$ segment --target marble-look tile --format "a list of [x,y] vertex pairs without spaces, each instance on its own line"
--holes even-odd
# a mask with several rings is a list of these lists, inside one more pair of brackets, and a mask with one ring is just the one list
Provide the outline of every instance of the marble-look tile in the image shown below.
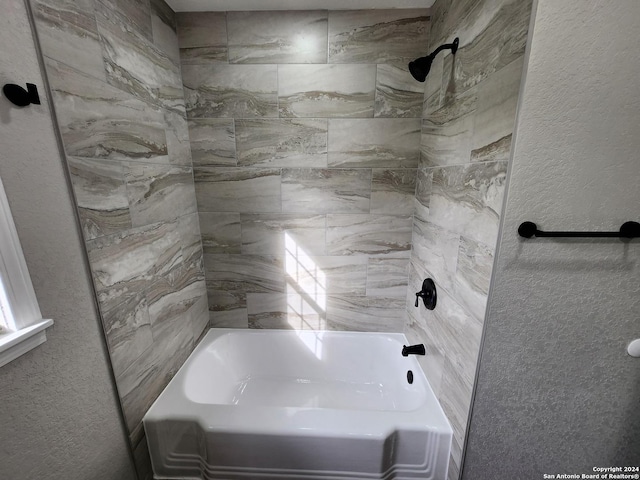
[[254,117],[278,117],[278,103],[277,92],[278,86],[277,65],[262,65],[190,64],[183,65],[182,73],[187,114],[189,118],[217,117],[249,118]]
[[102,48],[98,34],[94,11],[94,0],[36,0],[32,2],[34,15],[41,47],[44,55],[70,66],[75,69],[98,79],[105,80],[106,74],[102,58]]
[[368,260],[366,294],[368,296],[379,296],[405,298],[408,285],[408,279],[409,259],[405,258],[398,259],[394,258],[371,258]]
[[[267,254],[284,255],[290,252],[295,255],[299,254],[310,255],[325,255],[325,215],[277,214],[241,214],[242,254]],[[238,235],[241,229],[238,225]]]
[[453,292],[460,303],[480,321],[484,321],[494,256],[495,247],[487,246],[461,236],[460,241],[455,279],[455,284]]
[[368,212],[370,207],[371,185],[371,169],[282,169],[282,211],[293,213],[337,213]]
[[406,66],[409,61],[427,54],[426,49],[429,38],[429,9],[379,9],[377,10],[359,10],[343,11],[335,10],[329,12],[329,63],[382,63]]
[[308,296],[304,292],[296,293],[293,289],[291,293],[277,294],[268,294],[256,293],[247,295],[249,328],[264,329],[271,329],[320,330],[326,328],[326,296]]
[[150,282],[165,275],[181,262],[181,240],[176,228],[176,223],[163,223],[130,230],[126,232],[97,238],[86,243],[95,286],[102,311],[108,311],[127,300],[147,290]]
[[[200,228],[202,239],[202,245],[205,254],[237,254],[241,253],[242,242],[241,237],[241,217],[239,213],[203,212],[199,212]],[[262,253],[273,253],[271,252],[259,252]]]
[[[184,108],[183,92],[179,66],[171,60],[169,56],[154,45],[151,39],[139,34],[136,28],[130,28],[131,17],[122,17],[122,11],[116,11],[96,1],[96,17],[99,33],[103,46],[103,54],[108,82],[118,88],[140,98],[165,108],[180,110]],[[151,30],[151,16],[147,5],[146,16],[149,20],[149,30]],[[116,0],[118,3],[135,4],[139,2],[123,2]]]
[[456,27],[461,42],[456,55],[447,54],[444,58],[444,67],[445,83],[454,84],[458,91],[463,92],[477,84],[493,73],[524,55],[532,5],[532,0],[515,1],[487,2],[477,5],[476,11],[462,20]]
[[478,85],[478,100],[472,144],[471,161],[509,161],[511,138],[515,123],[515,118],[524,58],[520,57],[507,66],[489,76]]
[[149,0],[138,0],[134,1],[128,0],[95,0],[95,7],[98,15],[104,12],[108,12],[111,17],[114,24],[119,24],[122,29],[148,40],[152,40],[151,6]]
[[380,214],[412,214],[414,210],[414,199],[416,187],[417,169],[383,169],[373,168],[372,172],[371,213]]
[[133,445],[133,450],[134,462],[138,480],[153,480],[153,473],[149,451],[146,436],[144,436],[137,445]]
[[374,112],[376,66],[372,65],[279,65],[278,70],[278,98],[280,117],[372,117]]
[[327,119],[240,119],[235,121],[235,134],[237,150],[238,166],[301,167],[327,167]]
[[[430,41],[431,45],[438,45],[445,42],[453,33],[463,20],[476,8],[483,10],[488,9],[492,5],[485,2],[478,2],[478,0],[456,0],[448,2],[436,2],[430,9],[431,18]],[[474,19],[481,18],[477,14]],[[482,11],[477,12],[481,15]]]
[[188,265],[196,265],[203,273],[203,250],[202,239],[199,222],[199,216],[197,212],[180,216],[178,219],[178,231],[181,238],[181,243],[183,262]]
[[328,163],[330,167],[371,167],[394,168],[417,168],[420,157],[421,128],[420,119],[403,118],[384,119],[329,119],[329,128]]
[[285,259],[285,278],[287,285],[287,291],[292,289],[301,294],[314,296],[319,295],[332,294],[358,296],[364,296],[366,292],[367,270],[368,257],[364,255],[342,256],[309,256],[301,252],[288,250]]
[[199,119],[189,119],[188,124],[193,165],[206,167],[211,166],[237,166],[234,122],[232,119],[222,118],[197,118]]
[[101,236],[123,231],[131,228],[132,224],[124,176],[124,169],[122,163],[109,161],[89,160],[72,157],[67,158],[72,183],[85,240],[89,240]]
[[181,60],[182,64],[207,64],[219,62],[227,64],[227,28],[225,12],[178,12],[176,18]]
[[99,158],[117,160],[142,160],[157,163],[169,163],[165,130],[166,126],[162,111],[120,90],[47,58],[46,64],[56,108],[58,122],[67,155],[89,158]]
[[281,293],[285,291],[284,272],[284,255],[246,255],[224,254],[215,255],[205,254],[205,267],[208,290],[221,290],[243,294],[250,293]]
[[145,296],[141,294],[128,298],[125,302],[106,312],[102,316],[105,334],[109,347],[111,362],[115,375],[119,376],[147,350],[152,345],[153,340],[147,302]]
[[155,45],[161,51],[170,58],[172,62],[178,65],[180,64],[180,53],[178,44],[176,15],[168,4],[163,0],[150,0],[151,10],[152,36]]
[[228,12],[227,16],[229,63],[270,63],[274,64],[293,63],[327,63],[327,10],[314,11],[310,10],[287,10],[285,11],[258,11]]
[[327,296],[327,330],[391,332],[403,332],[404,318],[405,299],[393,297],[337,296]]
[[164,221],[171,221],[182,215],[195,213],[197,209],[196,205],[192,170],[188,167],[174,167],[161,165],[143,164],[132,164],[126,169],[125,176],[132,222],[133,226],[136,227]]
[[459,235],[437,225],[415,218],[413,226],[412,253],[415,262],[420,262],[421,267],[434,279],[438,288],[444,288],[453,293],[456,274],[460,241]]
[[426,118],[432,113],[438,110],[442,107],[442,103],[446,89],[443,78],[444,59],[444,55],[437,55],[431,65],[430,71],[424,83],[424,96],[422,110],[422,118]]
[[196,167],[194,170],[196,194],[199,212],[280,212],[281,207],[280,169],[217,167]]
[[[239,318],[242,314],[241,310],[244,310],[245,324],[246,322],[246,293],[242,291],[241,286],[236,282],[229,283],[225,284],[224,282],[209,280],[210,274],[207,274],[207,293],[209,305],[210,317],[212,312],[229,312],[228,319],[235,318],[236,313]],[[214,258],[209,258],[210,269],[214,267],[218,260]]]
[[219,311],[210,311],[210,319],[209,323],[211,328],[249,328],[248,313],[247,308],[240,308],[238,309]]
[[416,81],[409,72],[407,66],[398,67],[391,65],[382,64],[377,66],[375,105],[374,117],[396,117],[417,118],[421,117],[423,108],[424,84]]
[[327,229],[326,238],[328,255],[347,255],[362,254],[380,257],[407,258],[410,256],[411,244],[412,216],[402,215],[336,214],[328,214],[327,219]]
[[451,165],[469,163],[477,99],[477,90],[473,88],[461,95],[449,98],[443,107],[424,118],[422,122],[421,156],[423,165],[432,166]]
[[188,124],[183,112],[172,110],[163,109],[163,113],[165,122],[165,132],[167,147],[167,151],[170,164],[175,165],[192,166],[191,149]]
[[502,202],[505,186],[507,162],[488,162],[484,163],[448,167],[434,168],[432,190],[429,209],[429,221],[449,230],[486,245],[495,245],[497,240],[500,213],[502,209]]
[[416,218],[424,221],[428,221],[429,215],[429,207],[432,188],[433,173],[432,169],[422,167],[418,169],[416,180],[416,186],[414,202],[414,214]]
[[[454,442],[459,445],[464,443],[464,439],[472,394],[472,387],[468,385],[463,381],[454,365],[453,366],[447,357],[445,361],[440,395],[438,399],[451,425],[454,435]],[[455,463],[459,465],[460,459],[456,451],[456,457],[453,457],[453,447],[452,450],[452,457]]]

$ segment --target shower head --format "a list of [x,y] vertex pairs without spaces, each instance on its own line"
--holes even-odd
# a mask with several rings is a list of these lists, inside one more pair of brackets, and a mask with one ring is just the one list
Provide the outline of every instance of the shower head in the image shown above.
[[441,51],[445,49],[451,49],[453,54],[455,54],[458,48],[459,40],[456,36],[452,44],[445,44],[440,46],[430,54],[424,57],[419,58],[409,63],[408,66],[410,72],[414,79],[420,82],[424,82],[428,74],[435,56]]

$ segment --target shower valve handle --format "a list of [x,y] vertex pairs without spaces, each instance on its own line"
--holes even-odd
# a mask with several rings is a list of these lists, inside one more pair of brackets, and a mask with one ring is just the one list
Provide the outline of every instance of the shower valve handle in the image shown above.
[[435,308],[437,300],[437,295],[436,288],[435,284],[432,279],[428,278],[423,281],[422,287],[422,291],[416,292],[416,298],[415,307],[419,307],[419,299],[422,298],[424,304],[427,309],[432,310]]

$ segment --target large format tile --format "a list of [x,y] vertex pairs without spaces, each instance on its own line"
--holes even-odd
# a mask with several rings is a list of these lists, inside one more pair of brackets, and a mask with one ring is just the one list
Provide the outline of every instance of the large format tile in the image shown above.
[[281,117],[372,117],[374,109],[376,65],[279,65],[278,70],[278,93],[279,111]]
[[296,255],[300,252],[306,255],[325,255],[325,215],[285,214],[241,214],[242,253],[249,254],[268,254],[283,255],[289,252]]
[[279,11],[230,12],[227,16],[229,63],[326,63],[327,57],[327,11],[293,10]]
[[196,204],[192,169],[188,167],[173,167],[160,165],[142,164],[129,165],[125,173],[132,223],[134,227],[141,226],[163,221],[171,221],[180,216],[195,213],[197,209]]
[[433,182],[429,208],[429,221],[455,233],[463,235],[471,239],[486,245],[495,245],[497,240],[499,221],[505,185],[507,162],[488,162],[484,163],[447,167],[433,168]]
[[194,171],[196,195],[199,212],[280,212],[281,208],[280,169],[252,168],[213,167],[196,167]]
[[67,158],[72,183],[82,227],[86,240],[123,231],[131,228],[132,224],[124,176],[124,166],[119,162],[81,159],[73,157]]
[[376,332],[402,332],[404,324],[404,315],[405,299],[392,297],[338,296],[327,296],[327,329],[334,330]]
[[303,167],[327,167],[327,119],[244,119],[235,121],[235,131],[238,161],[239,166]]
[[494,256],[494,246],[487,246],[461,236],[460,242],[454,288],[453,292],[460,303],[480,321],[484,321]]
[[182,64],[194,64],[227,63],[227,35],[226,12],[180,12],[176,14],[178,37]]
[[174,64],[180,64],[180,56],[177,32],[177,27],[176,14],[164,0],[151,0],[150,4],[151,8],[152,38],[156,47],[169,57]]
[[114,24],[117,24],[123,31],[127,31],[147,40],[152,40],[151,4],[149,0],[95,0],[95,7],[98,15],[108,13]]
[[[202,239],[203,250],[205,254],[240,253],[242,248],[240,213],[199,212],[200,228]],[[262,253],[272,253],[270,252],[259,252]]]
[[34,0],[33,9],[41,47],[45,56],[59,61],[95,78],[105,80],[106,74],[102,57],[102,48],[96,26],[93,0]]
[[384,63],[405,66],[413,59],[426,55],[429,35],[429,9],[381,9],[371,10],[329,11],[329,63]]
[[224,118],[198,118],[189,120],[188,124],[193,166],[237,166],[234,122],[232,119]]
[[416,186],[414,202],[414,214],[416,218],[424,221],[428,221],[429,215],[429,208],[432,186],[433,171],[429,168],[419,167],[416,178]]
[[368,261],[366,294],[368,296],[380,296],[405,298],[408,285],[408,280],[409,258],[403,258],[399,259],[393,258],[370,258]]
[[282,169],[282,211],[292,213],[335,213],[368,212],[370,206],[371,184],[371,169]]
[[477,90],[473,88],[461,95],[448,98],[444,106],[423,119],[422,126],[421,152],[423,164],[429,166],[434,166],[464,164],[470,162],[471,144],[473,133],[477,100]]
[[[182,85],[179,66],[165,53],[155,46],[151,38],[140,34],[137,29],[129,29],[130,17],[122,18],[123,11],[115,10],[96,1],[96,15],[98,30],[103,46],[103,57],[109,83],[140,98],[166,108],[181,110],[184,108]],[[151,17],[148,5],[146,15],[149,22],[149,30],[151,30]],[[123,2],[117,0],[117,3],[135,4],[139,2]]]
[[384,65],[377,65],[375,105],[375,117],[397,117],[420,118],[423,110],[423,100],[425,85],[415,80],[409,72],[407,66],[400,67]]
[[192,166],[191,149],[188,124],[183,112],[174,110],[162,109],[164,117],[165,125],[165,132],[169,162],[172,165]]
[[368,257],[364,255],[342,256],[311,256],[288,249],[285,259],[285,279],[288,287],[290,286],[298,292],[313,295],[338,294],[343,295],[364,296],[366,292],[367,268]]
[[174,223],[160,223],[131,230],[126,232],[98,238],[87,242],[88,254],[98,298],[102,311],[107,311],[129,299],[143,293],[148,289],[150,282],[160,279],[182,261],[181,250],[181,239]]
[[283,293],[285,289],[283,260],[285,256],[279,255],[241,255],[229,254],[211,255],[207,254],[204,256],[207,282],[207,288],[211,290],[223,290],[230,293],[242,294],[251,293]]
[[374,256],[402,258],[409,258],[411,249],[412,216],[394,215],[342,214],[328,214],[327,219],[327,231],[326,235],[327,247],[327,255],[345,255],[364,254]]
[[385,169],[373,168],[372,173],[371,213],[380,214],[412,214],[414,210],[414,201],[416,186],[417,169]]
[[292,289],[289,293],[279,294],[272,294],[252,293],[247,295],[248,313],[248,320],[249,328],[264,329],[270,329],[321,330],[326,329],[326,296],[310,296],[303,292],[297,293]]
[[58,123],[67,155],[79,157],[130,160],[141,160],[159,163],[169,163],[164,116],[161,110],[153,107],[129,94],[102,82],[96,80],[55,61],[47,59],[46,63],[56,108]]
[[211,328],[249,328],[248,311],[246,307],[228,310],[214,311],[209,311],[210,325]]
[[186,108],[189,118],[222,117],[244,118],[249,117],[278,117],[278,82],[276,65],[250,65],[198,64],[196,65],[183,65],[182,70]]
[[420,119],[413,119],[396,118],[392,119],[329,119],[329,153],[328,162],[330,167],[373,167],[396,168],[417,168],[420,154]]

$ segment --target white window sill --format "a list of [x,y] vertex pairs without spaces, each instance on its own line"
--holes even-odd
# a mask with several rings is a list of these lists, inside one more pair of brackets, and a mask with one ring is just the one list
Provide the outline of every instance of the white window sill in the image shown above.
[[18,357],[42,344],[46,341],[46,334],[45,330],[53,324],[53,320],[49,319],[45,319],[28,327],[21,329],[15,332],[11,332],[0,335],[0,368]]

